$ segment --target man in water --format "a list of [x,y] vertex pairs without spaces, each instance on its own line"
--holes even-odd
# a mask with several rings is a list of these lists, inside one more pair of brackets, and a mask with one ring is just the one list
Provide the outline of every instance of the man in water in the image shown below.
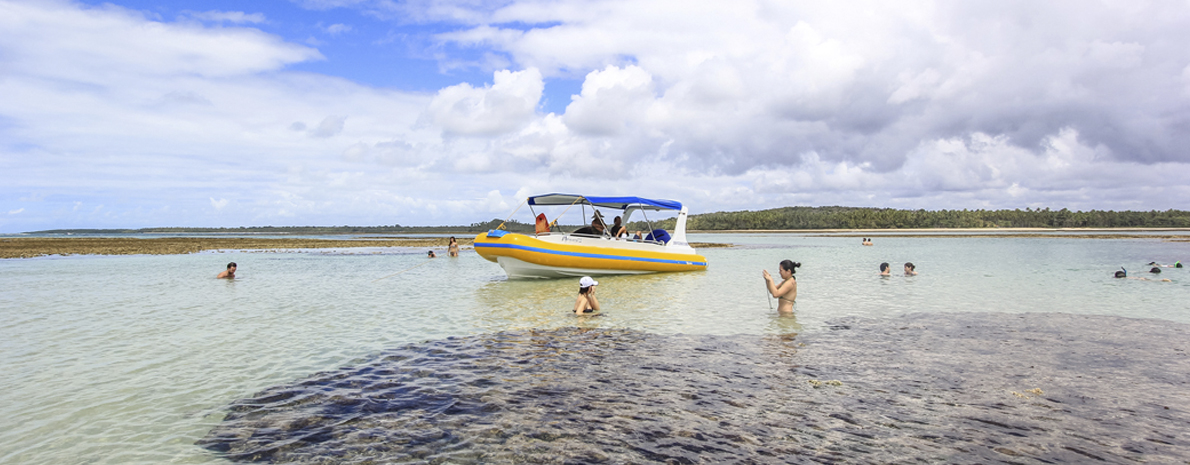
[[889,263],[885,262],[881,263],[879,267],[881,276],[890,276],[890,267]]
[[429,250],[431,251],[428,251],[427,256],[429,258],[436,258],[436,255],[433,250]]
[[230,262],[227,266],[226,270],[217,275],[217,278],[235,279],[235,273],[237,266],[235,262]]

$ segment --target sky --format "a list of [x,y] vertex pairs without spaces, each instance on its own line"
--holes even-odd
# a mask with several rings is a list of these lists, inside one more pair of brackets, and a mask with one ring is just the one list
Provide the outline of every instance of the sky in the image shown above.
[[0,233],[69,228],[426,225],[463,225],[507,217],[528,195],[555,192],[678,199],[694,214],[794,206],[844,206],[928,209],[1068,208],[1074,210],[1190,209],[1190,1],[693,1],[613,0],[493,1],[459,0],[126,1],[0,0]]

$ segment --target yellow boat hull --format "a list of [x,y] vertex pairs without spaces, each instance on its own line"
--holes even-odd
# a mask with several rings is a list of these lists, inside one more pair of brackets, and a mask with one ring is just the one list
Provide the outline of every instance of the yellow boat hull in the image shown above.
[[474,241],[474,248],[481,256],[502,266],[510,278],[545,278],[592,275],[633,274],[705,270],[707,265],[705,257],[697,254],[688,246],[668,246],[650,243],[559,235],[553,235],[540,238],[523,234],[495,231],[479,234]]

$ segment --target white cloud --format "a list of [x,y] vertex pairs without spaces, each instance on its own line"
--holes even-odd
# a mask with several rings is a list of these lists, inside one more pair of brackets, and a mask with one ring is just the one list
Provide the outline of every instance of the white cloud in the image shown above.
[[595,135],[613,135],[619,133],[634,123],[644,119],[649,108],[653,102],[652,77],[646,72],[637,66],[629,66],[622,69],[613,65],[601,71],[594,71],[587,75],[582,87],[581,94],[572,98],[572,103],[567,106],[564,119],[567,126],[581,133]]
[[336,23],[325,27],[324,31],[331,35],[338,35],[343,33],[352,31],[353,30],[352,26],[340,23]]
[[210,11],[202,12],[184,11],[184,15],[201,21],[224,22],[228,22],[237,24],[246,23],[264,23],[266,20],[265,15],[261,13],[254,13],[250,14],[237,11],[222,11],[212,10]]
[[309,132],[311,137],[322,138],[331,137],[337,135],[343,131],[346,119],[346,117],[340,116],[328,116],[321,121],[317,127],[310,130]]
[[492,136],[515,130],[527,124],[533,116],[544,89],[541,72],[531,68],[523,71],[497,71],[494,75],[494,83],[481,88],[475,88],[465,83],[445,88],[439,91],[428,107],[427,113],[431,121],[443,129],[447,134],[458,135]]
[[14,215],[22,213],[24,210],[24,208],[18,208],[20,209],[12,210],[8,211],[9,216],[10,215]]
[[[372,19],[392,19],[395,36],[421,28],[401,29],[420,20],[436,24],[427,52],[448,73],[478,69],[493,76],[487,85],[460,83],[425,92],[400,92],[289,68],[324,57],[318,50],[253,28],[268,22],[263,15],[214,11],[169,22],[115,6],[91,7],[63,1],[0,1],[0,119],[0,172],[9,173],[0,198],[17,199],[35,191],[43,201],[2,206],[5,211],[25,210],[2,227],[58,220],[87,228],[234,221],[238,224],[466,224],[518,203],[526,193],[561,191],[632,194],[682,199],[695,212],[764,208],[792,204],[951,208],[1038,206],[1081,208],[1180,208],[1190,193],[1187,119],[1190,96],[1190,48],[1174,46],[1190,39],[1190,11],[1177,4],[1093,4],[1058,2],[999,4],[905,1],[836,4],[750,1],[729,3],[605,0],[589,2],[390,2],[382,0],[306,0],[300,4],[311,9],[354,8]],[[560,114],[540,110],[543,96],[557,78],[580,79],[583,85]],[[319,27],[327,34],[367,35],[343,22]]]

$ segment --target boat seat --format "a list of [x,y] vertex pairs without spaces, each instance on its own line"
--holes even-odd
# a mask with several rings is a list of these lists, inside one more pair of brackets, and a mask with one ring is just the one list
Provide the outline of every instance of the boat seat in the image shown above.
[[670,235],[663,229],[655,229],[644,239],[647,241],[654,241],[659,242],[663,244],[668,243],[671,239]]

